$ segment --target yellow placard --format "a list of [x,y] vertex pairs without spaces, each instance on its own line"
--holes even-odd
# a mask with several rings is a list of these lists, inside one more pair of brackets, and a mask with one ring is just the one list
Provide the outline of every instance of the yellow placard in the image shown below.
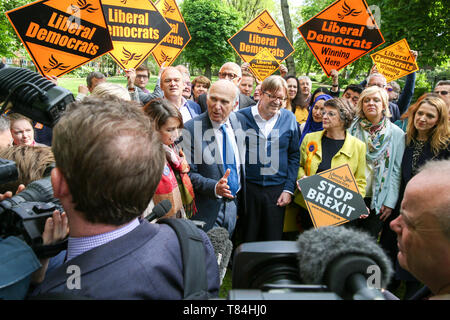
[[359,191],[354,177],[348,165],[347,164],[342,166],[322,172],[305,179],[299,180],[298,183],[301,188],[304,199],[313,224],[315,228],[332,225],[337,226],[358,218],[363,214],[367,214],[365,203]]
[[102,6],[114,48],[110,53],[112,57],[121,68],[126,69],[135,68],[145,61],[150,54],[164,39],[172,28],[166,20],[150,0],[102,0]]
[[261,81],[262,81],[269,76],[275,72],[280,66],[277,60],[271,53],[267,48],[263,48],[249,63],[249,66],[254,75]]
[[294,48],[278,26],[275,21],[267,10],[264,10],[255,18],[228,40],[230,44],[240,57],[246,62],[250,62],[261,50],[266,49],[274,56],[279,63],[283,61],[288,57],[295,52]]
[[409,46],[405,38],[371,55],[371,57],[376,66],[378,71],[385,76],[387,82],[393,81],[419,70],[418,66],[413,55],[411,54]]
[[160,0],[155,3],[155,5],[170,25],[171,27],[171,31],[159,45],[153,50],[152,54],[159,67],[165,62],[167,66],[171,65],[179,55],[191,39],[190,33],[182,16],[178,6],[175,0]]
[[109,52],[113,47],[99,0],[40,0],[7,12],[7,16],[15,30],[34,62],[38,70],[42,75],[46,75],[59,77],[100,56]]

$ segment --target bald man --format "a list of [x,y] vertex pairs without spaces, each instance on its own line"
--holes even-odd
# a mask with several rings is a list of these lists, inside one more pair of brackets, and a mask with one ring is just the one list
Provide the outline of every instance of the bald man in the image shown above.
[[206,222],[204,232],[214,227],[223,227],[227,229],[231,237],[235,229],[237,216],[245,211],[245,186],[244,149],[245,135],[242,130],[241,124],[243,116],[233,111],[238,102],[238,89],[232,82],[222,79],[212,84],[207,95],[207,111],[195,119],[187,122],[183,134],[183,149],[189,162],[191,169],[189,173],[194,189],[198,211],[193,219]]
[[[219,71],[218,76],[220,80],[227,80],[231,82],[238,88],[240,83],[242,79],[242,72],[240,66],[233,62],[228,62],[221,66]],[[238,103],[235,107],[233,111],[236,111],[256,104],[256,102],[249,97],[244,94],[240,93],[238,95]],[[207,110],[206,94],[204,94],[199,96],[198,103],[203,113]]]
[[411,273],[427,287],[421,290],[423,294],[428,290],[428,298],[450,300],[450,192],[450,160],[441,160],[427,162],[419,173],[410,180],[406,187],[403,200],[401,204],[400,215],[390,223],[391,229],[397,233],[397,243],[399,251],[397,256],[399,264]]
[[188,100],[183,97],[183,91],[185,86],[184,81],[184,77],[178,69],[174,67],[168,67],[163,70],[161,77],[161,88],[164,94],[164,98],[168,100],[179,109],[182,115],[184,123],[196,117],[201,113],[200,106],[192,100]]

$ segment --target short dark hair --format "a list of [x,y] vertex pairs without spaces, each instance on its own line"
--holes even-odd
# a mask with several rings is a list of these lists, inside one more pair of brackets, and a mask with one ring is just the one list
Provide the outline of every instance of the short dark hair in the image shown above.
[[88,89],[89,88],[91,88],[92,84],[92,80],[93,78],[100,79],[104,79],[105,77],[105,75],[104,74],[100,72],[95,71],[90,73],[89,73],[86,79]]
[[150,71],[148,67],[142,64],[135,69],[136,73],[138,71],[146,71],[148,76],[150,77]]
[[349,84],[345,89],[343,93],[344,93],[348,90],[353,90],[351,91],[356,92],[360,94],[361,94],[364,89],[361,85],[357,84]]
[[150,120],[138,106],[133,102],[113,100],[97,97],[87,97],[83,101],[70,104],[67,109],[53,129],[52,149],[55,156],[56,166],[62,173],[67,183],[75,209],[82,213],[85,220],[94,223],[100,223],[117,226],[122,225],[141,215],[148,206],[160,181],[165,161],[165,153],[157,135]]

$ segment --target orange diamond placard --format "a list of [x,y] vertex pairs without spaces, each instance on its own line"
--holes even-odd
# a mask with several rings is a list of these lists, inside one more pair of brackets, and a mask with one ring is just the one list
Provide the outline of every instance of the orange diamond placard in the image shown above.
[[258,53],[266,47],[279,63],[283,61],[292,54],[294,53],[295,49],[278,26],[267,10],[265,10],[229,39],[227,40],[233,48],[245,62],[250,62],[254,57]]
[[263,48],[249,63],[249,66],[251,70],[256,76],[260,81],[262,81],[269,76],[275,72],[280,66],[280,65],[276,59],[267,48]]
[[378,72],[382,73],[385,77],[387,82],[393,81],[419,70],[418,66],[413,55],[411,54],[409,46],[405,38],[375,53],[371,54],[371,58],[376,65]]
[[349,166],[345,165],[325,171],[307,178],[298,180],[299,185],[308,210],[315,228],[332,225],[340,225],[358,218],[362,215],[367,213],[365,202],[359,192],[358,187]]
[[114,48],[110,53],[111,56],[122,69],[137,68],[163,40],[170,31],[171,27],[155,6],[150,0],[102,0],[102,7],[113,43]]
[[34,62],[38,70],[42,75],[61,76],[98,57],[109,52],[113,47],[99,0],[40,0],[5,13]]
[[338,0],[326,8],[306,22],[297,28],[298,30],[321,66],[324,72],[329,76],[332,69],[340,70],[379,46],[384,43],[384,39],[368,6],[365,0]]
[[152,54],[159,67],[166,61],[166,66],[171,65],[182,51],[187,44],[191,39],[189,31],[182,16],[178,6],[174,0],[159,0],[155,5],[170,25],[171,27],[171,31],[157,47],[153,50]]

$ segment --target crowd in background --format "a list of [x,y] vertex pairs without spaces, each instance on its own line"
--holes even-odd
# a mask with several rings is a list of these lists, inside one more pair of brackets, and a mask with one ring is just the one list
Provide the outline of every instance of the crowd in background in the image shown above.
[[[113,137],[122,124],[116,117],[127,117],[119,105],[141,110],[129,118],[145,117],[150,124],[140,124],[141,129],[157,132],[151,139],[159,139],[162,163],[148,192],[143,192],[147,182],[140,181],[140,188],[128,192],[151,194],[144,208],[145,197],[141,198],[139,218],[144,218],[160,201],[169,200],[173,206],[165,217],[203,221],[205,233],[216,226],[227,230],[235,248],[241,243],[259,241],[293,240],[304,231],[314,227],[314,222],[308,212],[303,195],[296,181],[345,164],[349,166],[368,209],[346,225],[365,231],[378,240],[396,268],[395,277],[389,289],[394,291],[402,280],[406,285],[406,299],[423,286],[423,282],[407,271],[399,256],[398,241],[399,231],[395,227],[402,212],[401,206],[407,184],[429,160],[444,160],[450,157],[449,111],[450,103],[450,80],[439,81],[432,92],[426,93],[413,102],[415,73],[408,75],[403,89],[394,81],[387,83],[385,77],[373,67],[363,83],[352,83],[341,91],[338,71],[332,70],[332,87],[320,87],[312,92],[312,81],[306,76],[289,75],[283,65],[279,73],[259,82],[252,74],[247,64],[238,65],[229,61],[221,67],[215,82],[202,75],[192,78],[185,66],[161,67],[153,92],[148,87],[149,69],[144,66],[126,71],[127,87],[114,84],[98,71],[88,75],[86,85],[79,86],[75,104],[95,105],[116,128],[95,120],[95,110],[70,117],[63,124],[72,135],[63,140],[62,124],[54,131],[17,113],[9,112],[0,118],[0,157],[16,161],[19,165],[19,179],[16,184],[3,186],[2,192],[21,190],[30,182],[43,176],[51,161],[61,168],[55,178],[59,183],[54,195],[76,204],[70,210],[85,212],[83,219],[71,213],[68,222],[54,215],[51,224],[66,223],[60,230],[60,237],[84,238],[81,226],[88,227],[101,223],[121,228],[135,218],[136,214],[116,220],[96,216],[95,210],[102,211],[101,202],[90,202],[81,195],[97,189],[74,191],[76,187],[82,188],[71,175],[81,171],[85,179],[102,179],[104,170],[88,165],[91,150],[79,145],[101,141],[105,149],[114,149],[113,156],[138,162],[148,161],[153,153],[143,147],[145,137],[125,126],[126,138],[119,137],[109,141],[99,136],[109,134]],[[180,270],[171,275],[156,278],[163,287],[169,277],[174,283],[163,298],[178,298],[181,289]],[[167,241],[168,251],[156,250],[150,254],[160,255],[176,264],[169,232],[165,229],[160,241]],[[44,261],[46,268],[33,278],[38,288],[45,287],[46,276],[52,269],[52,261]],[[442,215],[441,232],[448,235],[449,208]],[[89,254],[86,250],[73,254],[79,249],[73,240],[67,254],[83,257]],[[134,184],[119,175],[115,177],[122,184]],[[107,108],[100,106],[102,100],[114,111],[109,117]],[[128,209],[120,204],[123,199],[116,199],[119,211]],[[113,230],[106,227],[92,234],[101,234]],[[110,277],[121,275],[109,266]],[[217,284],[214,278],[210,287],[217,294]],[[73,150],[74,160],[68,159],[68,148]],[[137,283],[144,280],[134,279],[131,283],[143,290]],[[47,242],[51,243],[56,238],[47,236]],[[97,246],[106,246],[108,241],[102,241]],[[104,189],[113,189],[118,186],[110,185]],[[117,217],[122,213],[108,213]],[[80,116],[90,121],[87,125]],[[111,156],[103,161],[114,161]],[[84,156],[75,156],[75,150]],[[79,223],[85,218],[88,224]],[[167,266],[168,260],[160,264]]]

